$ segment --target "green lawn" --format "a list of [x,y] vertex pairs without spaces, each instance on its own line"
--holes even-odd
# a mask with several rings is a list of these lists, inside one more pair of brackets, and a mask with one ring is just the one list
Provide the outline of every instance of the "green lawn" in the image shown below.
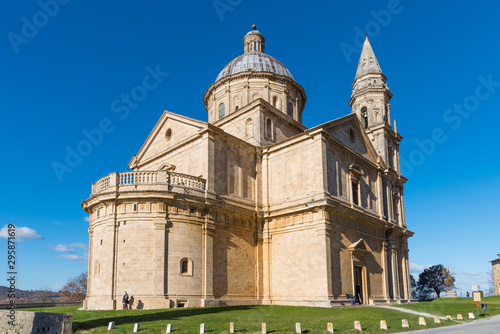
[[[425,312],[442,316],[449,315],[456,319],[457,314],[461,314],[464,316],[464,320],[468,320],[468,313],[472,311],[477,319],[477,309],[474,305],[473,298],[462,298],[439,298],[429,302],[421,302],[413,304],[403,305],[397,305],[400,307],[410,309],[421,312]],[[500,314],[500,296],[495,296],[491,297],[483,297],[481,303],[486,303],[488,308],[486,312],[486,316],[496,315]],[[479,310],[480,318],[483,318],[484,311],[480,308]]]
[[[406,330],[423,329],[418,324],[418,316],[384,308],[368,307],[322,308],[282,306],[240,306],[236,307],[215,307],[157,310],[126,310],[104,311],[80,311],[75,307],[63,307],[28,309],[32,311],[67,313],[73,313],[73,327],[76,333],[132,333],[134,323],[140,323],[141,329],[140,333],[164,333],[169,322],[173,327],[173,334],[191,333],[199,333],[200,324],[205,322],[207,334],[224,333],[229,333],[229,322],[235,322],[236,333],[261,333],[261,323],[266,322],[268,334],[295,333],[295,323],[300,321],[302,333],[327,333],[327,323],[332,322],[336,333],[359,333],[354,327],[354,320],[360,321],[364,333],[388,333]],[[435,325],[432,318],[426,318],[427,328],[455,324],[455,321],[444,321],[439,325]],[[379,330],[380,320],[386,320],[389,330]],[[107,326],[110,321],[114,321],[116,325],[115,330],[111,332],[107,332]],[[402,318],[409,321],[410,329],[403,329],[401,324]]]

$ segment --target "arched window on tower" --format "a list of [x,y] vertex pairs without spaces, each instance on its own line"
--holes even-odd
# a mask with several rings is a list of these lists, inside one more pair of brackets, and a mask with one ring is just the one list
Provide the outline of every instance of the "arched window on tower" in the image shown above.
[[223,117],[224,117],[225,113],[225,107],[224,103],[220,103],[219,108],[219,119]]
[[292,117],[293,118],[294,111],[293,104],[290,102],[289,101],[287,108],[287,112],[288,116]]
[[364,106],[361,110],[361,116],[364,121],[364,127],[367,128],[368,128],[368,117],[367,108],[365,107]]

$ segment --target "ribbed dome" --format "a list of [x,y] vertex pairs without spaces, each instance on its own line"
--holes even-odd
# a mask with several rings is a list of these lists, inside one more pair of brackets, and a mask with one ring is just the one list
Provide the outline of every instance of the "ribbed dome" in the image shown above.
[[294,79],[290,72],[283,64],[273,57],[262,52],[254,51],[249,51],[235,58],[224,67],[217,77],[216,81],[222,78],[251,69],[260,72],[270,72],[286,76],[292,79]]

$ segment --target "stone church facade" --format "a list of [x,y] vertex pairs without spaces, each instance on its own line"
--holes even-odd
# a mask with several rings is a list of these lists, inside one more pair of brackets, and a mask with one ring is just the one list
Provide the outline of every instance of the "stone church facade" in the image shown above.
[[269,304],[321,306],[327,307],[349,303],[345,293],[355,294],[361,304],[410,302],[411,298],[407,239],[414,234],[406,228],[403,191],[406,178],[400,174],[399,145],[402,137],[391,125],[390,100],[392,96],[368,39],[364,43],[350,98],[352,113],[313,128],[306,128],[302,123],[302,114],[306,101],[305,91],[283,64],[265,53],[265,38],[254,26],[244,38],[244,53],[226,65],[204,96],[208,123],[165,111],[138,152],[128,164],[132,171],[110,174],[93,183],[91,197],[81,204],[90,217],[88,291],[84,304],[85,309],[121,309],[121,298],[125,290],[134,297],[134,307],[147,309],[192,306]]

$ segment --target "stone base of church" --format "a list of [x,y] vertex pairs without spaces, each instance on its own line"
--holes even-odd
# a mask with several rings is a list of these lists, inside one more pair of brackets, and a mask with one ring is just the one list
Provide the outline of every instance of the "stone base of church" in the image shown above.
[[[205,307],[228,306],[272,305],[295,306],[322,307],[338,307],[351,306],[350,301],[346,299],[337,299],[333,300],[327,299],[318,300],[284,299],[210,299],[188,298],[141,297],[134,297],[133,309],[161,309],[191,307]],[[121,300],[114,300],[109,298],[95,297],[87,297],[83,303],[84,309],[91,310],[107,310],[122,309],[122,305]],[[416,300],[390,299],[371,299],[368,304],[371,305],[386,305],[410,303],[417,302]]]

